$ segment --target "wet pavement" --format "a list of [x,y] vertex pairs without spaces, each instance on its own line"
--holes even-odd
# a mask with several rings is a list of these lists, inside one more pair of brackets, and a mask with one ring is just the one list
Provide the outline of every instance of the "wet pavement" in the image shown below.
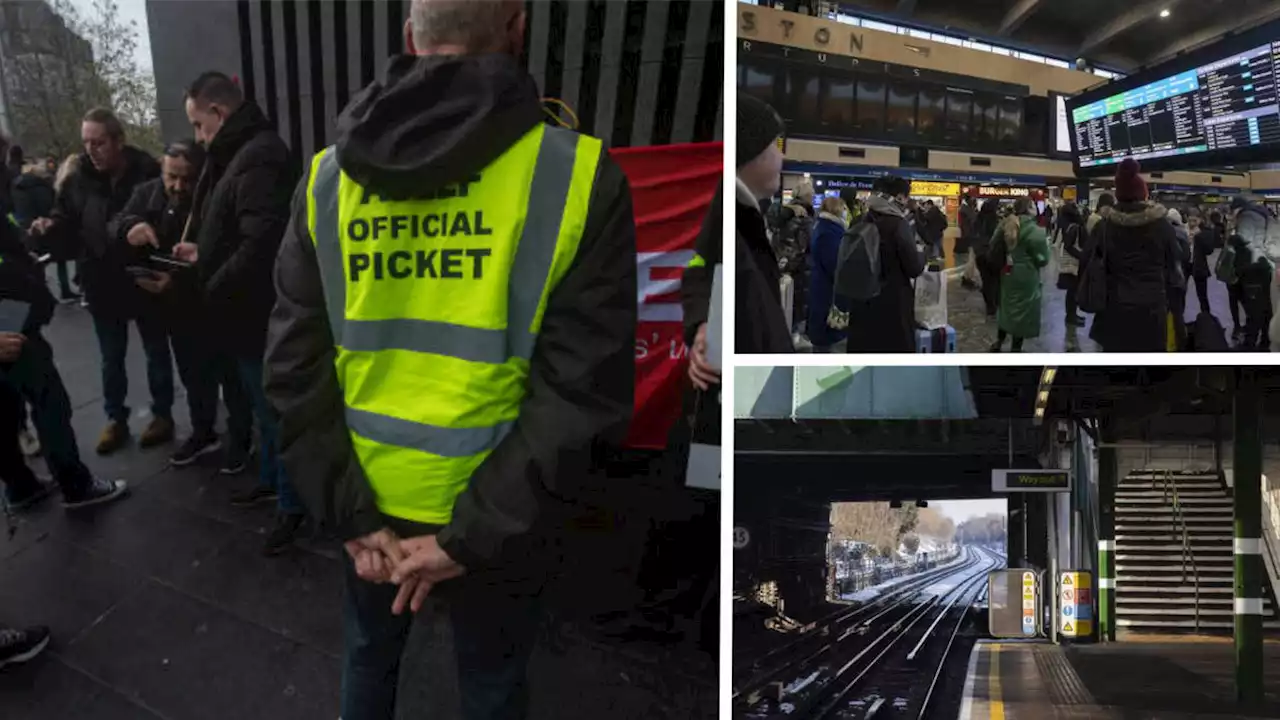
[[[252,472],[232,479],[217,474],[216,457],[188,469],[167,468],[168,446],[144,452],[133,446],[104,459],[91,450],[103,423],[97,349],[87,311],[64,305],[46,332],[75,409],[73,422],[85,462],[97,473],[129,480],[133,494],[122,502],[72,517],[53,501],[22,517],[16,538],[0,542],[0,624],[46,624],[54,631],[51,649],[29,664],[0,671],[0,718],[18,720],[209,720],[230,718],[329,719],[338,717],[342,583],[337,544],[316,541],[276,559],[262,558],[259,550],[272,521],[270,508],[243,510],[229,506],[227,496],[253,482]],[[716,714],[715,667],[710,656],[689,647],[604,641],[589,623],[553,609],[530,667],[533,718],[712,718]],[[434,621],[416,626],[403,670],[400,718],[458,718],[456,682],[447,623]],[[613,566],[598,580],[599,591],[625,586],[611,596],[620,608],[635,599],[633,584],[648,525],[642,522],[586,545]],[[141,346],[135,333],[130,349],[129,372],[133,430],[138,433],[147,422],[147,395]],[[182,434],[188,426],[181,392],[174,412]],[[581,586],[548,589],[549,597],[582,595]]]

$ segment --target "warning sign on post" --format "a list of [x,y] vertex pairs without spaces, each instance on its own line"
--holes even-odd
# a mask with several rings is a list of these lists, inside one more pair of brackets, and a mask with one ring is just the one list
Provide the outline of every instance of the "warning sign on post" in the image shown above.
[[1010,568],[990,573],[988,577],[989,617],[990,634],[994,637],[1012,639],[1038,637],[1043,629],[1042,609],[1044,605],[1040,587],[1041,577],[1034,571],[1021,568]]
[[1087,571],[1068,571],[1060,573],[1058,578],[1061,598],[1058,622],[1060,632],[1064,637],[1071,638],[1089,637],[1092,633],[1092,574]]

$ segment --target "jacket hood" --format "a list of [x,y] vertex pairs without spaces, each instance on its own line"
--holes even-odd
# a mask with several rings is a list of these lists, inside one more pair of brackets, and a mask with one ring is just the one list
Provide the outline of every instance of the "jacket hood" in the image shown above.
[[885,215],[890,215],[903,218],[907,217],[908,213],[907,209],[898,205],[887,198],[879,194],[872,194],[867,202],[868,211]]
[[14,180],[14,187],[20,189],[27,189],[40,186],[51,185],[50,181],[33,173],[24,173],[17,176]]
[[845,220],[841,217],[825,211],[820,211],[818,215],[818,220],[825,220],[836,223],[842,227],[846,226]]
[[812,214],[811,207],[799,202],[790,202],[785,207],[792,210],[795,214],[806,218]]
[[477,56],[396,56],[388,67],[386,83],[374,82],[356,96],[340,116],[337,125],[337,159],[342,169],[356,182],[389,197],[420,197],[465,178],[486,167],[543,119],[543,110],[535,82],[513,57],[502,55]]
[[1104,218],[1117,225],[1125,227],[1138,227],[1151,224],[1167,217],[1167,210],[1158,203],[1139,203],[1121,203],[1113,206],[1100,209],[1099,214]]
[[230,115],[208,146],[208,153],[213,162],[219,165],[227,165],[234,157],[237,151],[256,135],[263,131],[274,131],[273,125],[262,110],[253,101],[246,101]]

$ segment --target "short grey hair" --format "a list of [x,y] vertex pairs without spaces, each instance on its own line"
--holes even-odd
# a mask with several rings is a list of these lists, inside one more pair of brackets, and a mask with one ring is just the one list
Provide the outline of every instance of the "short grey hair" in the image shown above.
[[503,32],[508,21],[524,8],[521,2],[510,0],[413,0],[411,11],[411,20],[414,44],[421,50],[448,45],[460,46],[469,52],[482,52],[493,47],[497,36]]

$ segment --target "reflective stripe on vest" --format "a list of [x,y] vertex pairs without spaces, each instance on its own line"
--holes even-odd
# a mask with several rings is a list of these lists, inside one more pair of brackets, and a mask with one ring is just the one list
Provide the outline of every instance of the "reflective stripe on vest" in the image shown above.
[[336,353],[335,362],[354,448],[384,513],[419,522],[442,525],[450,520],[454,502],[474,471],[512,427],[525,396],[528,370],[547,300],[575,258],[601,153],[600,140],[539,124],[476,176],[433,193],[434,199],[391,200],[369,193],[342,172],[330,147],[312,161],[307,201],[308,226],[314,241]]

